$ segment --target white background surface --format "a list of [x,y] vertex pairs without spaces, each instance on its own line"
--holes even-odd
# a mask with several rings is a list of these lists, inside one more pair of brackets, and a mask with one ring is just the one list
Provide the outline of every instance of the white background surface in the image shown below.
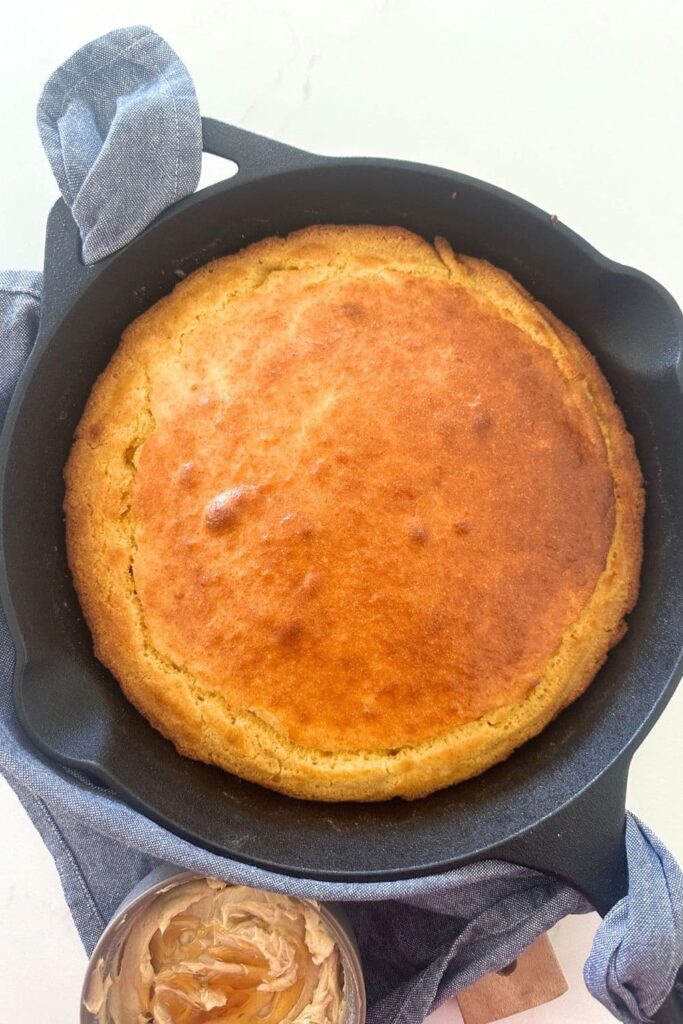
[[[151,24],[179,52],[194,77],[202,111],[315,152],[402,157],[450,167],[504,186],[556,214],[608,256],[648,271],[683,302],[683,135],[681,125],[683,6],[677,0],[649,2],[526,0],[467,3],[456,0],[317,0],[171,3],[120,0],[115,4],[88,1],[41,5],[12,3],[4,13],[0,46],[0,266],[39,268],[46,212],[58,194],[35,130],[34,109],[45,78],[78,46],[112,28],[135,23]],[[63,901],[53,864],[9,788],[0,781],[0,1024],[35,1021],[74,1024],[85,957]],[[683,860],[683,803],[680,799],[683,693],[679,694],[635,758],[629,789],[629,806],[647,821]],[[570,992],[552,1004],[513,1018],[519,1024],[595,1024],[613,1019],[586,994],[580,969],[598,920],[594,916],[561,922],[552,938],[570,983]],[[457,1024],[460,1012],[450,1006],[438,1016]],[[213,165],[205,178],[223,176]]]

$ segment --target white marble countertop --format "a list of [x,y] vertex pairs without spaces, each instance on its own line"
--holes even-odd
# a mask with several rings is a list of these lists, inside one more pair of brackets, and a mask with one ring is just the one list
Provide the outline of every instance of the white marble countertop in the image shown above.
[[[39,268],[46,212],[58,194],[34,127],[35,104],[47,75],[78,46],[116,26],[145,22],[164,35],[185,60],[195,79],[202,112],[316,152],[401,157],[454,168],[504,187],[553,212],[610,257],[650,272],[683,303],[683,222],[680,190],[683,177],[683,137],[680,127],[682,5],[676,0],[654,0],[645,7],[634,0],[576,0],[571,4],[532,0],[466,3],[455,0],[293,0],[239,4],[205,0],[183,5],[145,0],[93,3],[87,0],[50,5],[14,4],[5,12],[0,40],[0,127],[5,144],[0,151],[0,266]],[[0,1024],[24,1021],[75,1022],[85,957],[64,903],[54,866],[12,792],[0,781],[0,978]],[[681,780],[682,691],[634,758],[627,802],[683,860],[683,802],[671,799]],[[551,936],[570,984],[569,993],[553,1003],[514,1017],[515,1024],[595,1024],[613,1019],[586,994],[580,971],[598,920],[593,916],[562,921]],[[204,182],[222,177],[219,161],[207,161]],[[450,1004],[435,1016],[457,1024],[460,1012]],[[40,963],[40,983],[32,971]]]

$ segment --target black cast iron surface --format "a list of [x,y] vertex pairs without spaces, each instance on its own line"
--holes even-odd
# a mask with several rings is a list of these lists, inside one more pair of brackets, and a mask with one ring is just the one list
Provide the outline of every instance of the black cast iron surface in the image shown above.
[[[676,685],[683,645],[683,408],[680,373],[683,321],[674,300],[650,278],[605,259],[566,227],[520,199],[466,176],[425,166],[384,160],[319,158],[212,121],[205,121],[205,148],[239,163],[237,176],[178,203],[120,252],[91,268],[80,264],[78,234],[66,206],[58,201],[49,218],[45,264],[45,298],[39,339],[13,400],[2,438],[2,539],[5,567],[3,597],[18,650],[14,700],[23,726],[42,754],[60,764],[80,768],[170,829],[220,853],[283,873],[341,880],[391,879],[426,874],[490,856],[526,863],[571,879],[604,911],[626,888],[623,838],[625,781],[631,754],[656,719]],[[65,557],[62,472],[75,428],[96,375],[105,367],[126,325],[196,266],[265,236],[318,222],[400,224],[428,238],[444,234],[457,250],[484,257],[508,270],[577,332],[597,358],[633,431],[647,483],[646,543],[641,595],[627,634],[584,697],[506,762],[476,779],[413,803],[395,801],[374,805],[323,805],[289,799],[182,757],[127,704],[113,678],[96,659],[75,595]]]

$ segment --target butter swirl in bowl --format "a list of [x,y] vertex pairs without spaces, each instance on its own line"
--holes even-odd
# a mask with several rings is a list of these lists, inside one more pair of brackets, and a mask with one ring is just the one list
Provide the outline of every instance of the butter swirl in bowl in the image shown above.
[[92,955],[84,985],[81,1010],[81,1024],[353,1024],[363,1024],[365,1012],[362,975],[352,935],[337,913],[310,901],[227,883],[211,878],[162,869],[145,878],[110,922]]

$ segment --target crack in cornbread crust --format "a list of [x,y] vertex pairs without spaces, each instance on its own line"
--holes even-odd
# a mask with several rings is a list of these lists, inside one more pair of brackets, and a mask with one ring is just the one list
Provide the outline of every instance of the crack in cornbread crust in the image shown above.
[[[93,389],[65,473],[68,553],[80,600],[93,634],[96,653],[119,680],[128,698],[184,754],[218,765],[241,776],[295,796],[326,800],[377,800],[397,796],[414,798],[481,772],[541,730],[565,706],[582,693],[624,630],[623,618],[636,600],[641,552],[642,488],[632,441],[596,364],[574,335],[503,272],[479,260],[454,256],[446,242],[437,239],[436,248],[400,229],[322,227],[302,230],[284,239],[269,239],[198,271],[129,327],[114,358]],[[143,446],[154,430],[148,368],[156,353],[173,345],[181,355],[184,343],[208,313],[277,280],[277,274],[300,268],[315,281],[324,281],[342,271],[358,275],[382,275],[389,267],[396,273],[451,280],[551,352],[566,379],[580,383],[595,412],[605,444],[614,487],[614,530],[604,569],[590,598],[528,696],[433,738],[389,750],[324,751],[290,741],[265,713],[234,707],[153,645],[135,583],[136,525],[132,509],[135,475]]]

